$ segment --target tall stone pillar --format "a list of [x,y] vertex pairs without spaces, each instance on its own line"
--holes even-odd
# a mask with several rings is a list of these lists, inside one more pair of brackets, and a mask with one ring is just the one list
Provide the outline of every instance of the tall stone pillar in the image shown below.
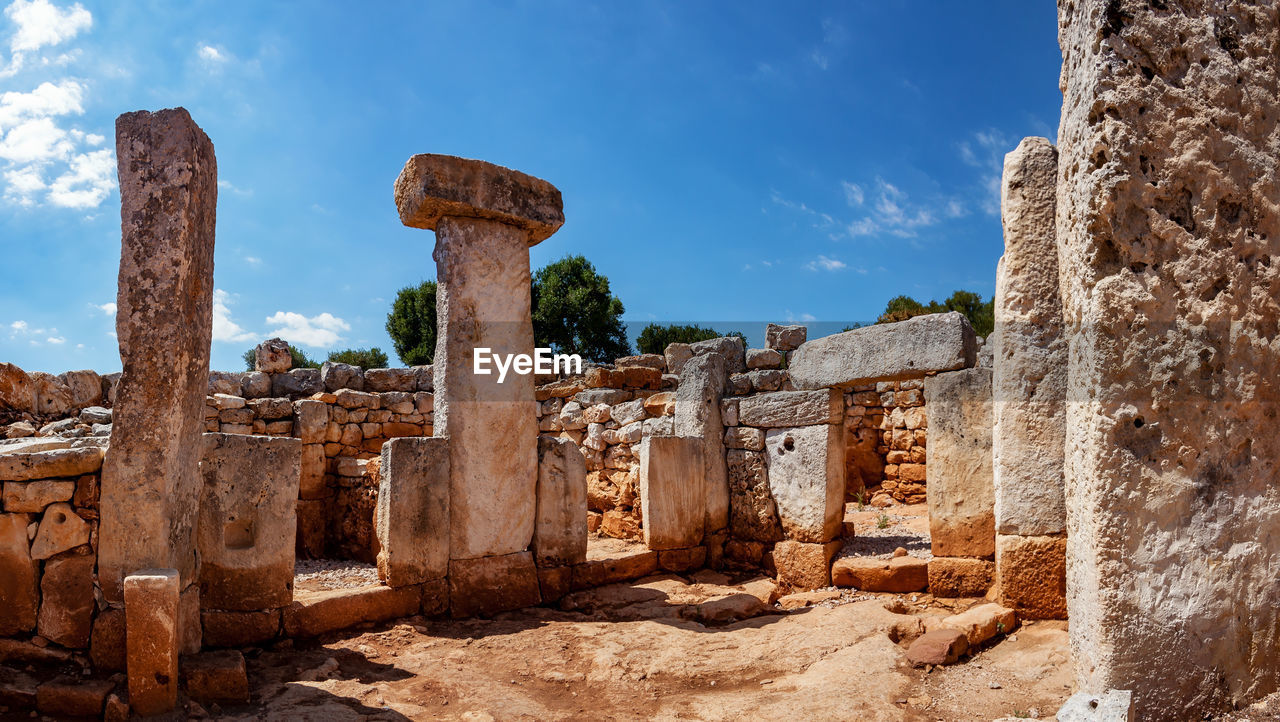
[[675,435],[702,439],[703,447],[704,481],[706,493],[704,530],[708,547],[717,547],[712,552],[713,558],[718,558],[718,547],[723,542],[723,532],[728,527],[729,505],[728,474],[724,441],[724,427],[721,415],[721,401],[727,381],[726,360],[722,354],[708,353],[693,357],[682,369],[673,422]]
[[1061,618],[1066,616],[1065,577],[1066,514],[1063,473],[1067,363],[1066,340],[1063,334],[1055,224],[1057,169],[1057,149],[1044,138],[1027,138],[1005,157],[1002,190],[1002,215],[1005,249],[997,274],[994,309],[995,329],[989,340],[993,346],[994,433],[992,441],[996,538],[996,573],[1001,602],[1025,618]]
[[1278,327],[1280,315],[1280,170],[1276,152],[1280,129],[1280,11],[1275,2],[1059,0],[1064,99],[1058,147],[1057,231],[1065,325],[1069,340],[1065,472],[1068,539],[1067,589],[1073,654],[1081,690],[1131,689],[1140,720],[1195,719],[1268,694],[1280,685],[1280,435],[1276,433],[1280,400]]
[[497,374],[481,375],[474,372],[475,349],[486,348],[493,354],[532,354],[534,345],[531,318],[529,247],[547,239],[564,223],[560,191],[545,181],[482,161],[427,154],[411,157],[395,183],[395,200],[404,225],[436,231],[438,337],[434,362],[435,406],[435,435],[449,437],[450,479],[450,558],[469,559],[522,552],[529,546],[534,532],[538,456],[533,374],[509,373],[500,384]]
[[145,568],[175,568],[180,574],[180,589],[187,590],[196,581],[195,526],[202,483],[198,467],[202,454],[203,412],[208,383],[212,316],[213,269],[217,175],[213,144],[183,108],[154,112],[140,111],[121,115],[116,122],[116,146],[121,204],[122,233],[116,322],[123,372],[116,392],[110,445],[102,467],[98,556],[100,586],[108,602],[121,603],[123,577]]

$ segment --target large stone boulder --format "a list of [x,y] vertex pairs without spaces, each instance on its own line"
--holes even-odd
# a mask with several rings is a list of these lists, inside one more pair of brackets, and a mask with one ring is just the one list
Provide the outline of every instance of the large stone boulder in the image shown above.
[[956,312],[920,316],[897,323],[868,326],[808,341],[796,350],[788,366],[792,382],[797,389],[844,388],[882,381],[894,381],[921,378],[928,374],[973,367],[977,360],[977,338],[966,317]]

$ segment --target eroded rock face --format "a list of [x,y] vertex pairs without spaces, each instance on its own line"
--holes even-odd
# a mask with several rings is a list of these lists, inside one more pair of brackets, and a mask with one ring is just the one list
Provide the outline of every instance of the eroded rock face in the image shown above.
[[997,532],[1004,534],[1043,535],[1064,533],[1066,517],[1063,482],[1063,445],[1065,440],[1066,342],[1063,332],[1055,229],[1057,150],[1044,138],[1026,138],[1005,158],[1002,191],[1002,217],[1006,249],[999,266],[995,297],[995,331],[987,341],[993,346],[993,470]]
[[787,538],[804,542],[825,542],[833,539],[839,534],[842,521],[845,484],[843,430],[839,423],[804,427],[769,429],[766,434],[765,448],[768,470],[768,484],[782,528]]
[[117,118],[117,156],[121,199],[122,241],[116,321],[123,371],[116,393],[110,449],[102,467],[99,578],[105,597],[116,602],[121,601],[123,576],[143,568],[177,568],[185,586],[194,581],[196,566],[193,533],[199,497],[204,404],[208,384],[212,315],[213,267],[217,173],[212,142],[181,108],[153,113],[140,111]]
[[725,528],[728,524],[729,496],[721,411],[721,399],[727,379],[725,358],[718,353],[710,352],[690,358],[682,367],[680,384],[678,388],[674,418],[674,428],[676,436],[702,438],[703,446],[702,460],[705,468],[706,516],[704,531],[709,534]]
[[990,558],[995,554],[994,499],[991,463],[992,404],[991,369],[974,368],[939,375],[925,380],[925,395],[929,401],[928,462],[926,469],[932,552],[936,556],[964,556]]
[[425,438],[395,438],[384,444],[382,449],[378,501],[375,525],[380,548],[377,559],[380,577],[390,586],[397,587],[421,583],[447,575],[449,558],[450,476],[449,439]]
[[587,486],[585,460],[577,446],[567,439],[540,437],[538,441],[539,458],[536,521],[532,547],[537,563],[541,566],[577,564],[585,561],[587,549]]
[[1064,315],[1070,346],[1065,469],[1068,518],[1068,599],[1073,655],[1081,688],[1096,694],[1111,688],[1133,689],[1135,707],[1145,719],[1190,719],[1245,703],[1280,687],[1280,494],[1277,490],[1280,437],[1275,433],[1280,387],[1276,382],[1280,270],[1280,179],[1275,147],[1280,129],[1280,12],[1274,3],[1062,1],[1059,7],[1065,101],[1060,125],[1057,230]]
[[663,550],[686,548],[697,545],[703,540],[706,496],[703,456],[703,439],[693,437],[649,436],[640,443],[640,491],[644,540],[648,548]]

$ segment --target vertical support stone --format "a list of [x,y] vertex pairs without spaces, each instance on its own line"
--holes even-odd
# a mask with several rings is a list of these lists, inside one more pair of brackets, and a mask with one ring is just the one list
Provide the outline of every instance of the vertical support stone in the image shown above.
[[283,607],[292,602],[294,577],[296,510],[298,494],[301,442],[296,438],[207,433],[204,438],[204,454],[200,467],[203,483],[196,544],[201,558],[199,605],[209,609],[244,611]]
[[528,248],[552,235],[564,222],[560,192],[545,181],[482,161],[427,154],[411,157],[395,183],[395,200],[404,225],[437,231],[433,257],[437,264],[437,345],[434,367],[435,405],[434,434],[450,438],[450,556],[456,560],[523,552],[532,541],[536,503],[537,467],[537,427],[532,374],[509,373],[500,384],[496,372],[485,375],[475,372],[477,348],[493,354],[530,354],[533,348]]
[[640,494],[644,540],[649,549],[664,550],[687,548],[701,544],[704,536],[706,493],[705,488],[704,439],[696,437],[646,436],[640,444]]
[[539,437],[538,443],[539,461],[536,522],[532,548],[538,566],[572,565],[585,562],[587,547],[587,490],[585,460],[577,445],[568,439]]
[[36,628],[39,603],[38,563],[31,558],[28,527],[32,520],[29,514],[3,513],[0,517],[0,636],[10,636],[29,632]]
[[729,503],[728,475],[720,401],[727,381],[725,359],[719,353],[708,353],[691,358],[683,367],[678,388],[674,418],[674,435],[682,437],[695,437],[702,440],[706,499],[704,531],[710,536],[728,527]]
[[213,144],[183,108],[152,112],[140,111],[119,116],[116,126],[116,147],[121,200],[122,242],[118,287],[116,326],[123,368],[116,396],[110,445],[102,469],[100,511],[99,580],[108,601],[121,601],[123,577],[143,568],[177,568],[185,588],[197,577],[194,531],[200,491],[198,468],[202,450],[203,410],[209,375],[217,173]]
[[989,339],[993,348],[993,418],[992,459],[995,497],[997,584],[1002,605],[1015,609],[1021,618],[1065,617],[1065,575],[1064,545],[1042,537],[1066,537],[1066,516],[1063,465],[1065,435],[1067,352],[1063,330],[1055,225],[1057,169],[1057,149],[1044,138],[1026,138],[1005,158],[1002,191],[1002,217],[1006,250],[998,267],[994,308],[996,329]]
[[991,461],[992,407],[991,368],[973,368],[940,374],[926,379],[924,390],[929,412],[928,444],[929,456],[926,472],[932,553],[936,556],[961,556],[989,558],[995,554],[994,497]]
[[177,703],[179,659],[179,614],[180,576],[176,569],[155,569],[132,573],[123,580],[123,597],[125,605],[127,679],[131,709],[138,715],[147,716],[162,714],[173,709]]
[[811,543],[827,542],[836,538],[842,529],[845,491],[843,417],[839,423],[768,429],[765,438],[765,453],[768,467],[768,485],[782,529],[787,539]]
[[450,553],[450,470],[449,439],[437,437],[399,437],[384,443],[382,448],[379,491],[375,525],[380,548],[377,557],[378,574],[389,586],[398,587],[422,583],[447,576]]
[[1277,433],[1280,301],[1276,288],[1280,256],[1280,179],[1275,155],[1280,121],[1280,12],[1275,3],[1226,3],[1208,0],[1148,3],[1108,0],[1059,2],[1064,98],[1058,145],[1057,236],[1069,356],[1065,458],[1070,633],[1079,686],[1090,693],[1131,688],[1138,719],[1196,719],[1247,704],[1280,688],[1280,437]]

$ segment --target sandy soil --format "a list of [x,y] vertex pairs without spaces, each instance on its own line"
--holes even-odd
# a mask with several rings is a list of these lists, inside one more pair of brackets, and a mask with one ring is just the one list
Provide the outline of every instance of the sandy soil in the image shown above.
[[[738,719],[837,720],[988,720],[1014,714],[1050,716],[1072,691],[1065,623],[1032,623],[958,666],[925,670],[909,668],[896,638],[928,616],[944,614],[980,600],[949,600],[945,607],[920,594],[916,602],[888,595],[847,603],[831,602],[786,613],[758,601],[772,585],[768,580],[733,580],[708,571],[689,578],[666,575],[571,595],[559,609],[529,609],[488,620],[430,621],[417,618],[310,642],[283,642],[271,649],[247,651],[254,705],[208,711],[217,716],[240,719],[701,720]],[[753,618],[720,626],[707,620],[727,608]]]

